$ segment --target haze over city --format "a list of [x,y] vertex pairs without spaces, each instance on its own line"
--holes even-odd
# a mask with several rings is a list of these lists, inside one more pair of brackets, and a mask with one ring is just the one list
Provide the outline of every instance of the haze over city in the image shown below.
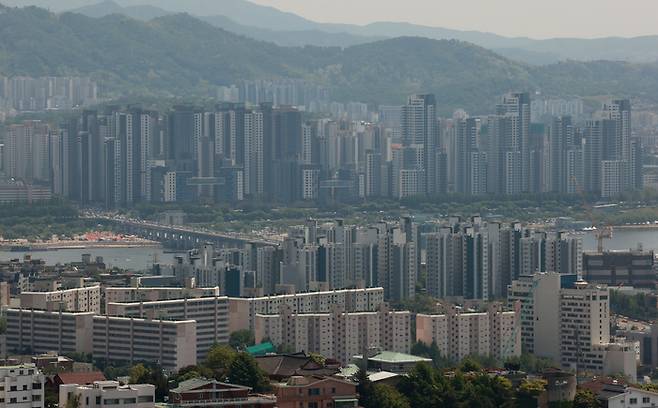
[[0,0],[0,408],[454,408],[585,408],[658,407],[658,35],[656,2],[475,0],[451,1],[287,0]]
[[650,0],[633,0],[622,2],[611,0],[581,0],[577,1],[563,0],[546,1],[524,0],[408,0],[403,2],[371,0],[253,0],[259,4],[266,5],[297,14],[315,21],[333,23],[366,24],[379,21],[407,22],[435,27],[492,32],[500,35],[539,38],[575,37],[582,38],[594,38],[614,36],[628,37],[658,34],[656,19],[658,12],[658,3]]

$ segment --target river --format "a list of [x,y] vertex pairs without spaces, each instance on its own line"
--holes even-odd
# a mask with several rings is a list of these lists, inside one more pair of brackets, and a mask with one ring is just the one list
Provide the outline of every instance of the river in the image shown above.
[[[604,249],[611,250],[620,250],[637,249],[640,243],[645,250],[653,250],[658,251],[658,228],[651,227],[629,228],[614,228],[612,239],[608,239],[604,240]],[[596,250],[597,244],[596,239],[593,232],[586,232],[583,241],[583,246],[585,250]]]
[[26,254],[30,254],[33,259],[44,259],[47,265],[62,264],[81,261],[82,254],[91,254],[93,258],[101,256],[108,267],[116,267],[136,271],[143,271],[151,268],[155,260],[161,264],[172,264],[176,254],[169,253],[165,253],[163,248],[159,247],[134,247],[132,248],[100,248],[78,249],[67,249],[48,251],[18,252],[0,251],[0,261],[5,261],[18,258],[22,259]]
[[[42,251],[28,252],[33,258],[45,260],[46,264],[50,265],[80,261],[83,254],[90,254],[94,257],[101,256],[109,267],[116,267],[136,271],[149,270],[153,264],[154,260],[163,265],[172,264],[176,254],[166,253],[162,247],[136,247],[134,248],[101,248],[79,249],[66,249],[54,251]],[[621,250],[636,249],[640,242],[644,249],[658,251],[658,228],[615,228],[613,234],[613,238],[604,241],[604,248],[611,250]],[[597,245],[593,232],[585,232],[583,236],[583,245],[585,250],[595,250]],[[17,258],[23,259],[25,252],[18,252],[0,251],[0,261],[5,261]]]

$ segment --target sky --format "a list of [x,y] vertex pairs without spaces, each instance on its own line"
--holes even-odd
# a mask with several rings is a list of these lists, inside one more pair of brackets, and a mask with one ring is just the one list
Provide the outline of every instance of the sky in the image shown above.
[[288,11],[318,22],[365,24],[375,21],[403,21],[432,26],[468,30],[486,31],[509,36],[526,36],[535,38],[568,37],[593,38],[597,37],[654,35],[658,34],[658,0],[250,0],[256,3],[275,7],[281,10]]

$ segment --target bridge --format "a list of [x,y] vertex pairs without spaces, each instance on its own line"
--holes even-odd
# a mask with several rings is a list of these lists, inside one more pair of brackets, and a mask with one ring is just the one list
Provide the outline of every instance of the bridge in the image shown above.
[[99,223],[112,225],[116,231],[141,237],[152,241],[161,242],[165,247],[180,249],[194,249],[208,242],[217,247],[236,247],[241,248],[247,245],[252,245],[257,247],[278,246],[282,241],[259,236],[237,233],[222,233],[176,225],[165,225],[149,221],[94,215],[81,217],[90,220],[94,220]]

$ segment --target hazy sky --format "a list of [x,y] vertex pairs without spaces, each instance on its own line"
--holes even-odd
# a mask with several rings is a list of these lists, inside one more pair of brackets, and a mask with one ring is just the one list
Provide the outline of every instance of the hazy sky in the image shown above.
[[404,21],[433,26],[494,32],[499,34],[513,36],[529,36],[538,38],[575,36],[580,37],[630,36],[658,34],[658,0],[250,0],[257,3],[296,13],[314,21],[364,24],[375,21]]

